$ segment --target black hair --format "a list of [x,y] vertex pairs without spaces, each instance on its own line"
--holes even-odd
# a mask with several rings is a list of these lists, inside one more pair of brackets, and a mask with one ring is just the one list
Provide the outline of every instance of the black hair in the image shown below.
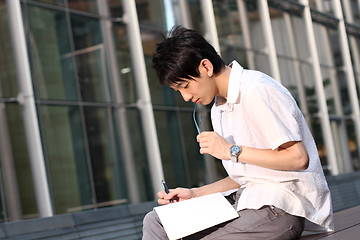
[[208,59],[213,65],[213,74],[218,74],[225,65],[223,61],[212,45],[207,42],[200,34],[193,30],[178,26],[174,26],[169,33],[169,37],[165,39],[161,42],[156,44],[156,48],[152,58],[153,66],[159,79],[160,84],[163,85],[167,84],[169,85],[185,81],[184,79],[193,79],[193,77],[199,77],[200,74],[198,68],[201,60]]

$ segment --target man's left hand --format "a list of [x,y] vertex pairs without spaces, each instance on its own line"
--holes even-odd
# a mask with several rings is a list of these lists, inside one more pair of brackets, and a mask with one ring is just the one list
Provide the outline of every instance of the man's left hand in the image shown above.
[[224,160],[228,160],[231,159],[230,152],[229,148],[233,145],[230,143],[218,134],[218,133],[210,131],[204,131],[197,136],[197,141],[199,142],[200,148],[200,153],[203,154],[209,154],[216,158]]

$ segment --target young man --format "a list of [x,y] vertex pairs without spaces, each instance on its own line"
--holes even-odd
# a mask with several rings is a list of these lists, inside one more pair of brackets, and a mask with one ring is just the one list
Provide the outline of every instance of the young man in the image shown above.
[[[197,137],[201,154],[209,154],[221,160],[228,175],[226,178],[211,184],[191,189],[181,188],[171,189],[169,194],[158,192],[159,204],[168,204],[171,200],[176,202],[217,192],[223,192],[233,189],[238,189],[227,197],[241,217],[190,236],[184,239],[297,239],[304,230],[325,231],[333,231],[332,210],[329,190],[322,170],[315,143],[302,114],[290,93],[279,82],[260,72],[245,69],[235,60],[227,67],[213,47],[197,32],[180,27],[175,27],[168,38],[158,44],[153,57],[153,63],[161,84],[167,84],[176,91],[180,92],[184,100],[205,105],[210,104],[215,96],[215,102],[210,113],[214,131],[201,132]],[[143,239],[168,239],[154,210],[144,218]]]

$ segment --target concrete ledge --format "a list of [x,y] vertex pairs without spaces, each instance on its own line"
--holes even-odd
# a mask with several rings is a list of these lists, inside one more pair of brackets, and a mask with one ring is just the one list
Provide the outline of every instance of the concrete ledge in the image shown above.
[[[49,239],[56,240],[65,239],[69,240],[74,239],[81,239],[85,240],[96,239],[103,240],[110,239],[133,240],[140,240],[142,236],[142,221],[145,214],[158,204],[155,201],[131,205],[123,205],[112,207],[60,215],[49,218],[41,218],[0,224],[0,240],[15,240],[19,239],[24,240],[32,240]],[[335,222],[336,232],[328,234],[311,234],[305,233],[301,239],[325,239],[325,237],[338,236],[344,236],[348,237],[350,233],[360,231],[360,220],[355,220],[360,218],[360,172],[355,172],[347,174],[327,177],[328,184],[332,195],[332,200],[335,212]],[[340,238],[344,240],[350,238]]]
[[313,240],[317,239],[326,240],[342,239],[346,240],[350,240],[354,239],[355,240],[359,239],[360,229],[360,205],[355,207],[340,211],[335,213],[334,215],[335,231],[328,233],[316,234],[308,232],[304,232],[300,240]]
[[31,233],[35,232],[48,231],[65,228],[71,228],[75,226],[74,220],[71,215],[57,215],[57,216],[46,218],[42,218],[26,220],[12,222],[6,223],[0,225],[1,228],[5,234],[5,236],[9,236],[25,234]]
[[54,240],[67,239],[67,240],[74,239],[99,239],[103,240],[110,239],[115,239],[132,240],[141,239],[142,235],[142,221],[145,214],[151,210],[154,206],[158,206],[156,202],[149,202],[133,205],[126,205],[74,213],[70,214],[58,215],[53,217],[24,220],[0,224],[0,240],[8,239],[15,240],[19,239],[24,240],[31,240],[50,239]]
[[334,212],[350,208],[355,206],[360,205],[360,172],[354,172],[352,173],[345,174],[334,176],[328,176],[326,177],[329,187],[331,194],[332,201]]

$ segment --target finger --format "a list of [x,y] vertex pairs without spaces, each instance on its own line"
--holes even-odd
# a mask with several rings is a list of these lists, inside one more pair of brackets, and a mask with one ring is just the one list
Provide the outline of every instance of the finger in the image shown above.
[[157,193],[158,198],[163,199],[165,194],[165,191],[161,191]]
[[200,142],[202,138],[203,139],[207,137],[205,136],[207,136],[209,132],[201,132],[201,133],[197,135],[197,141]]
[[198,142],[199,142],[199,144],[209,143],[213,140],[212,139],[207,137],[203,137],[201,138],[200,138]]
[[163,205],[169,204],[170,202],[170,200],[162,199],[158,199],[158,204]]
[[179,189],[169,189],[169,193],[165,193],[163,198],[166,200],[173,200],[174,198],[178,198],[179,193]]
[[[170,192],[168,195],[165,191],[160,191],[162,192],[158,192],[158,195],[157,193],[159,200],[158,198],[158,203],[161,204],[166,204],[170,202],[170,200],[176,196],[176,194]],[[174,190],[172,189],[168,190],[170,191]]]
[[186,189],[178,187],[179,188],[174,189],[170,189],[170,193],[166,195],[165,199],[169,199],[170,201],[170,199],[174,201],[179,199],[183,197],[183,195],[187,193]]
[[201,148],[200,151],[201,154],[210,154],[210,152],[208,148]]
[[172,199],[174,197],[173,194],[169,193],[170,194],[165,194],[163,199],[168,200]]
[[197,142],[200,142],[201,138],[200,134],[202,133],[198,134],[196,138]]
[[200,148],[207,148],[208,146],[209,145],[205,142],[204,144],[204,142],[200,142],[199,144]]

